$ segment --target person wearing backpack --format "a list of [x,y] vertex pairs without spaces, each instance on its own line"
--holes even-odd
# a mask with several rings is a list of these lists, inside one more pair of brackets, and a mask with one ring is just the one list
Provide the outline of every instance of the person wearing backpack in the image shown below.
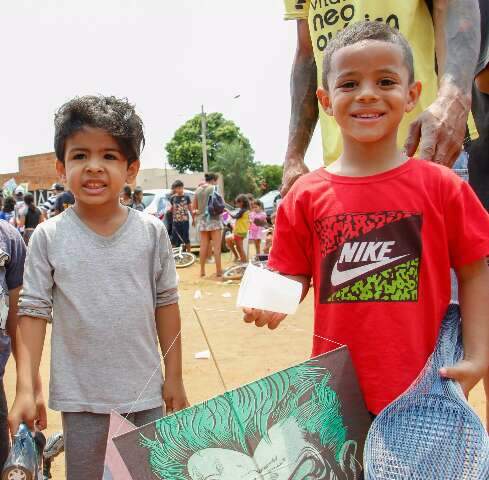
[[198,187],[194,196],[192,208],[194,214],[193,218],[200,235],[200,251],[199,255],[200,261],[200,277],[206,277],[205,267],[209,249],[209,245],[212,244],[215,259],[216,271],[216,277],[222,278],[221,252],[222,226],[220,215],[224,210],[224,203],[220,195],[217,190],[218,175],[214,173],[205,173],[205,183]]

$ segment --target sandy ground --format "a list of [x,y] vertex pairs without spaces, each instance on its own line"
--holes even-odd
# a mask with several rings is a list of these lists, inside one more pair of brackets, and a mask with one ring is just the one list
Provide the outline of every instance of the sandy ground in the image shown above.
[[[304,361],[310,354],[313,317],[313,303],[311,295],[304,301],[296,315],[290,317],[274,332],[244,324],[241,320],[241,314],[235,307],[236,296],[239,287],[237,283],[229,284],[218,282],[211,275],[202,280],[198,278],[198,268],[196,264],[189,268],[179,270],[181,281],[180,287],[181,299],[184,379],[190,403],[196,403],[222,393],[224,389],[212,360],[195,360],[195,353],[209,350],[192,309],[197,309],[216,357],[226,385],[228,389],[249,382],[273,372]],[[478,385],[471,394],[470,402],[484,421],[485,402],[482,385]],[[5,385],[10,406],[15,392],[15,381],[14,362],[10,360],[5,377]],[[41,368],[41,372],[46,392],[49,380],[50,347],[48,340],[45,347]],[[61,430],[61,419],[58,412],[49,411],[49,422],[47,434]],[[64,478],[64,460],[62,455],[55,460],[52,470],[53,479],[60,480]],[[214,271],[213,265],[208,265],[207,270],[209,274]],[[201,298],[194,298],[197,290],[201,292]]]

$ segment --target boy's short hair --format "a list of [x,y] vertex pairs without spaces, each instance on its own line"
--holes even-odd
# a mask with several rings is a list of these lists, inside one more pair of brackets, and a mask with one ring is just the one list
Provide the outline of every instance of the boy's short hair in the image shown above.
[[205,173],[204,177],[206,182],[212,181],[216,181],[218,180],[218,176],[216,173],[208,172],[210,173]]
[[60,162],[64,162],[66,140],[72,135],[86,127],[99,128],[104,130],[115,139],[129,164],[139,159],[141,151],[145,143],[142,121],[132,105],[125,99],[119,99],[113,96],[84,96],[75,98],[62,105],[55,115],[55,134],[54,145],[57,158]]
[[331,61],[333,54],[342,48],[367,40],[374,40],[381,41],[397,45],[401,48],[405,65],[408,70],[410,84],[414,82],[414,64],[412,51],[408,42],[400,32],[386,24],[379,21],[361,21],[350,25],[336,35],[336,37],[329,43],[324,51],[323,69],[322,80],[324,89],[328,89],[327,80],[327,76],[331,68]]
[[175,189],[180,187],[184,187],[184,183],[180,180],[176,180],[172,183],[171,188],[171,189]]

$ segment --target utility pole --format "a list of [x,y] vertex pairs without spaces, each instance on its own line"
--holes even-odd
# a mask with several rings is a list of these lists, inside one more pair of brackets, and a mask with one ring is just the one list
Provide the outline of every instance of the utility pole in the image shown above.
[[208,173],[208,163],[207,154],[206,133],[207,126],[206,123],[206,118],[204,110],[204,106],[202,104],[201,109],[201,114],[202,136],[202,149],[203,163],[203,167],[204,173]]

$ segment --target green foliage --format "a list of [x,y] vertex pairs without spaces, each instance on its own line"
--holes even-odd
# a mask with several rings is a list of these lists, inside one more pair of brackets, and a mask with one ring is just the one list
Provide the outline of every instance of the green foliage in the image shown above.
[[223,144],[217,153],[211,168],[212,171],[218,172],[222,175],[224,183],[225,197],[228,202],[232,202],[239,193],[249,193],[256,194],[258,191],[258,187],[256,171],[256,166],[253,160],[253,154],[247,146],[236,141],[229,144]]
[[283,167],[280,165],[256,164],[256,168],[259,181],[259,186],[262,195],[272,190],[278,190],[282,182]]
[[[199,114],[190,119],[177,130],[172,138],[165,147],[168,157],[169,164],[179,172],[182,173],[186,171],[203,171],[202,148],[202,138],[201,115]],[[243,156],[249,158],[253,161],[253,150],[248,139],[242,133],[239,128],[231,121],[225,119],[221,113],[211,113],[206,115],[207,131],[207,151],[209,171],[218,171],[215,165],[217,155],[220,150],[226,145],[237,142],[241,147],[244,153]]]

